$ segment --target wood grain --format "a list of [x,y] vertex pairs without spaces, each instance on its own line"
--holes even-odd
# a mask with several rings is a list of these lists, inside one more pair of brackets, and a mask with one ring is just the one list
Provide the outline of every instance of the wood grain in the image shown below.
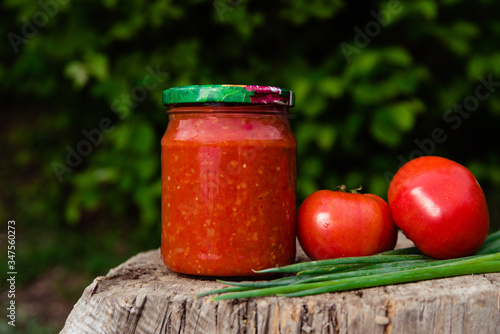
[[[85,290],[69,316],[61,333],[283,333],[475,333],[500,333],[500,273],[449,278],[337,293],[333,293],[300,298],[266,297],[229,301],[211,302],[208,297],[195,298],[195,294],[223,287],[223,285],[211,279],[199,279],[170,272],[164,267],[158,249],[138,254],[116,268],[112,269],[106,276],[97,278]],[[305,260],[305,254],[299,253],[298,260]],[[408,244],[399,243],[400,247]]]

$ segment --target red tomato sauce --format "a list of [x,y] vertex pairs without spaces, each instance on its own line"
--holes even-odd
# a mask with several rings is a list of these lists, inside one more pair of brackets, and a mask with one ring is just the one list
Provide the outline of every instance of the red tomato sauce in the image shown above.
[[265,105],[224,107],[196,106],[187,107],[171,106],[168,111],[169,123],[161,142],[162,148],[162,241],[161,252],[163,260],[170,270],[181,273],[214,276],[244,276],[255,275],[254,270],[291,264],[295,257],[296,211],[295,193],[296,187],[296,142],[288,121],[288,108]]

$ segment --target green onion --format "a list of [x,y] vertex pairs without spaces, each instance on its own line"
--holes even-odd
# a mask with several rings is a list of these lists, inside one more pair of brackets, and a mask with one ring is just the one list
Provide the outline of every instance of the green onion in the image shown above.
[[[500,271],[500,254],[498,254],[495,260],[489,261],[486,259],[479,259],[480,262],[472,263],[457,262],[449,265],[440,265],[427,268],[418,268],[392,273],[381,274],[369,276],[362,280],[355,277],[320,283],[318,287],[312,287],[292,292],[284,295],[290,297],[296,297],[323,293],[381,286],[387,285],[413,282],[432,279],[466,275],[471,274],[496,272]],[[303,284],[304,287],[308,284]]]
[[371,256],[344,258],[299,263],[287,266],[262,270],[258,273],[296,273],[296,275],[268,281],[246,282],[235,282],[219,281],[234,287],[205,292],[197,296],[224,293],[212,299],[215,300],[246,298],[273,295],[296,297],[329,292],[333,292],[426,280],[431,279],[473,274],[500,272],[500,231],[488,236],[482,247],[475,255],[467,257],[447,260],[437,260],[424,256],[414,247],[390,251]]
[[196,297],[200,297],[213,294],[224,293],[235,292],[244,291],[252,289],[251,287],[235,287],[231,288],[226,288],[213,290],[198,294]]
[[339,265],[331,267],[330,266],[320,267],[304,270],[297,272],[297,275],[310,275],[327,274],[332,273],[349,270],[352,269],[356,269],[364,267],[369,266],[369,264],[346,264],[344,265]]
[[430,259],[426,256],[421,254],[409,255],[382,255],[378,254],[378,255],[359,257],[349,257],[315,261],[299,263],[281,267],[272,268],[256,271],[258,273],[289,273],[312,269],[316,269],[328,267],[333,267],[338,265],[351,264],[370,264],[412,260]]
[[392,284],[405,283],[431,279],[479,273],[487,273],[500,271],[500,253],[490,255],[486,255],[469,259],[464,259],[450,263],[421,268],[416,268],[371,275],[360,278],[360,276],[351,277],[319,282],[291,284],[286,286],[272,287],[231,293],[215,297],[213,300],[217,300],[254,297],[272,295],[280,295],[290,297],[295,297],[329,292],[333,292],[364,288],[380,286]]

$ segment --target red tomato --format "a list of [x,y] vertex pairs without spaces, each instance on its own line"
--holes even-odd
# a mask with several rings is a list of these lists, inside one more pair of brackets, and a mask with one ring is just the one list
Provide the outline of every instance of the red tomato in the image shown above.
[[445,158],[433,156],[426,156],[412,160],[404,165],[395,175],[389,186],[388,199],[395,223],[422,253],[434,258],[441,259],[453,258],[471,255],[479,249],[485,240],[489,229],[489,215],[485,196],[480,186],[471,172],[463,166],[455,162]]
[[308,196],[299,208],[297,223],[299,241],[306,254],[313,260],[358,256],[366,256],[393,249],[397,240],[397,228],[393,221],[388,204],[381,197],[371,194],[350,193],[343,191],[320,190]]

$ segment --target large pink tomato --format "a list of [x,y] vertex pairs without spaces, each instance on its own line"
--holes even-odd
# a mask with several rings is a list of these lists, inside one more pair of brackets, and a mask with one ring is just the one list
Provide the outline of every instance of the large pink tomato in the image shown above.
[[433,258],[444,259],[471,255],[479,249],[485,240],[489,229],[489,215],[485,196],[474,176],[467,168],[455,162],[445,158],[433,156],[426,156],[412,160],[404,165],[395,175],[389,186],[388,199],[395,223],[416,246],[423,253]]
[[381,197],[371,194],[350,193],[343,191],[320,190],[308,196],[299,208],[297,223],[299,241],[306,254],[313,260],[358,256],[366,256],[393,249],[397,240],[397,228],[393,221],[388,204]]

